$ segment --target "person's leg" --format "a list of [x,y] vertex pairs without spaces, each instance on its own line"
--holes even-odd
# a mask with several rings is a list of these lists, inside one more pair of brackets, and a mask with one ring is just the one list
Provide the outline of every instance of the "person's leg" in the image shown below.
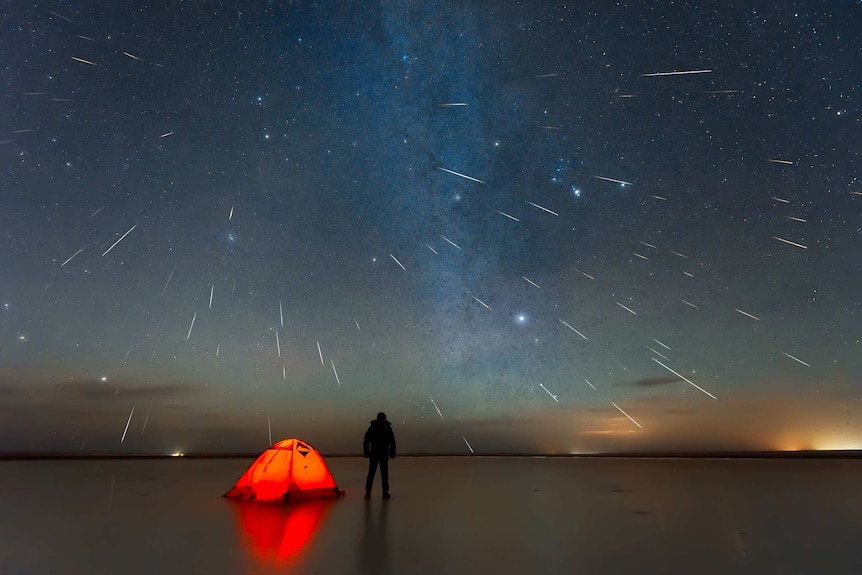
[[372,488],[374,478],[378,464],[378,461],[376,457],[372,455],[369,459],[369,467],[366,482],[366,491],[370,492]]
[[388,494],[389,490],[388,467],[388,458],[381,458],[380,462],[380,467],[382,484],[383,492]]

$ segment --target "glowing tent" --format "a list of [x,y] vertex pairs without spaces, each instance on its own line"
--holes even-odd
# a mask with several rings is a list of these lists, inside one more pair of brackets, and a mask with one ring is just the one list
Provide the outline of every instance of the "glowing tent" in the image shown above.
[[232,489],[223,496],[231,498],[267,502],[289,502],[314,499],[333,498],[343,495],[343,491],[339,491],[334,479],[321,455],[310,445],[300,440],[291,438],[280,441],[262,453],[240,478]]

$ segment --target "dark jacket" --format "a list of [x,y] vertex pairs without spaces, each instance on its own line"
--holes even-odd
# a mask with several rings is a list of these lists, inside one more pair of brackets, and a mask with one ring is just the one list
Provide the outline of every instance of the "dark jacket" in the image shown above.
[[363,444],[363,451],[364,457],[368,457],[372,456],[379,459],[395,458],[396,454],[396,444],[394,435],[391,424],[388,420],[379,420],[375,419],[370,422],[370,426],[365,434]]

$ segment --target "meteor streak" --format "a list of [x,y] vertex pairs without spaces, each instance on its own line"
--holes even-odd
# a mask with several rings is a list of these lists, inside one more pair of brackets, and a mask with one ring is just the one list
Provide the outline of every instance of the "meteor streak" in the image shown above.
[[676,71],[666,72],[657,72],[651,73],[641,74],[642,77],[658,77],[667,76],[684,75],[697,74],[710,73],[714,70],[710,69],[701,69],[697,70]]
[[49,13],[70,23],[73,23],[73,21],[67,17],[64,16],[53,11],[49,11]]
[[135,410],[135,406],[133,405],[123,433],[121,439],[121,443],[124,442],[125,437],[127,433],[133,414]]
[[93,66],[97,66],[97,64],[91,61],[80,58],[75,57],[71,57],[72,60],[85,64]]
[[138,61],[141,61],[141,58],[127,52],[123,52],[123,54],[130,58],[134,59]]
[[540,286],[526,277],[525,276],[521,276],[522,278],[523,279],[530,284],[539,289],[541,289]]
[[133,230],[134,230],[137,225],[138,224],[135,224],[113,244],[102,254],[102,258],[103,257],[108,253],[127,236]]
[[782,352],[782,354],[795,361],[799,363],[808,367],[811,367],[811,365],[802,360],[784,352]]
[[438,169],[451,174],[473,181],[478,183],[485,184],[486,182],[470,176],[457,172],[442,167],[438,167]]
[[780,159],[767,159],[768,162],[781,164],[788,165],[794,165],[794,162],[788,160]]
[[661,346],[668,350],[671,350],[671,348],[662,342],[654,338],[651,338],[652,340]]
[[508,218],[517,222],[519,222],[521,221],[517,218],[499,210],[496,212]]
[[169,277],[166,282],[160,295],[164,294],[169,284],[176,269],[176,264],[169,275]]
[[637,313],[631,309],[624,305],[618,302],[614,302],[618,305],[627,311],[634,315],[637,315]]
[[558,399],[557,396],[550,392],[544,385],[540,383],[540,387],[542,387],[542,389],[546,391],[546,392],[554,401],[558,403]]
[[546,74],[536,75],[535,78],[542,78],[557,77],[563,75],[560,73],[550,73]]
[[390,256],[399,266],[402,270],[406,271],[406,269],[394,255],[390,254]]
[[596,387],[588,380],[584,378],[584,381],[593,389],[597,391]]
[[625,186],[626,185],[635,185],[631,182],[625,181],[613,178],[601,176],[599,175],[594,175],[593,177],[600,180],[607,181],[620,184]]
[[151,412],[151,408],[148,408],[148,410],[144,423],[142,427],[141,432],[142,433],[145,431],[148,420]]
[[741,310],[737,308],[734,310],[741,314],[753,319],[759,321],[759,318],[751,314]]
[[537,208],[542,210],[555,216],[559,216],[559,214],[553,211],[535,203],[528,201],[527,202],[527,203]]
[[697,310],[699,310],[699,307],[696,305],[686,300],[682,299],[681,301],[687,305]]
[[613,406],[617,409],[626,417],[632,422],[640,428],[642,428],[642,426],[630,416],[621,408],[613,402],[611,402]]
[[473,449],[470,444],[465,437],[464,437],[462,433],[461,436],[463,440],[472,454],[474,454],[475,453]]
[[660,365],[675,375],[679,377],[705,394],[711,397],[712,399],[717,400],[717,398],[712,394],[697,385],[687,378],[661,362],[655,358],[651,358],[652,360]]
[[789,200],[774,196],[770,199],[781,202],[789,204],[790,202]]
[[173,132],[175,131],[172,131],[165,133],[161,135],[160,134],[160,138],[164,138],[169,136],[175,133]]
[[191,322],[190,327],[188,331],[186,339],[190,339],[190,337],[196,318],[196,312],[194,312],[193,318]]
[[445,419],[444,418],[439,408],[433,398],[429,396],[429,398],[441,419]]
[[433,247],[432,248],[429,244],[425,243],[426,247],[436,255],[440,255],[439,254]]
[[456,103],[448,103],[438,104],[438,107],[453,107],[462,106],[466,107],[468,104],[466,103],[458,102]]
[[340,378],[339,377],[335,367],[334,362],[335,361],[331,360],[331,366],[335,376],[338,386],[341,386]]
[[83,246],[81,249],[80,249],[71,256],[61,264],[61,268],[63,267],[84,250]]
[[656,350],[653,348],[649,346],[644,346],[648,349],[655,354],[667,360],[669,360],[669,358]]
[[478,298],[474,296],[472,296],[474,300],[480,304],[484,307],[489,310],[493,309],[492,308]]
[[566,322],[561,319],[557,318],[560,322],[578,335],[583,338],[583,339],[588,341],[588,338],[572,326]]
[[319,341],[317,341],[317,348],[318,350],[321,363],[321,365],[325,365],[322,353],[321,348]]
[[445,241],[459,250],[461,249],[460,246],[459,246],[444,236],[441,235],[441,238],[445,240]]
[[782,238],[776,236],[772,236],[772,238],[784,243],[803,249],[809,249],[805,245]]

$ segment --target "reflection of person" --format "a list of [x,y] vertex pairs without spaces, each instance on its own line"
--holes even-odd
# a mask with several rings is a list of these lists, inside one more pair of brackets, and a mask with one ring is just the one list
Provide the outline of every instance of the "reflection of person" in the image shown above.
[[358,572],[362,575],[390,575],[392,572],[389,565],[389,556],[387,540],[387,518],[389,505],[384,503],[380,505],[377,515],[376,522],[372,514],[372,504],[365,505],[364,514],[364,528],[359,543],[358,560],[359,568]]
[[380,412],[375,420],[371,421],[363,442],[363,451],[364,457],[369,458],[369,468],[366,483],[365,499],[370,498],[374,477],[379,464],[380,469],[384,499],[389,499],[388,460],[396,457],[396,444],[394,434],[391,427],[391,423],[386,419],[385,413]]

